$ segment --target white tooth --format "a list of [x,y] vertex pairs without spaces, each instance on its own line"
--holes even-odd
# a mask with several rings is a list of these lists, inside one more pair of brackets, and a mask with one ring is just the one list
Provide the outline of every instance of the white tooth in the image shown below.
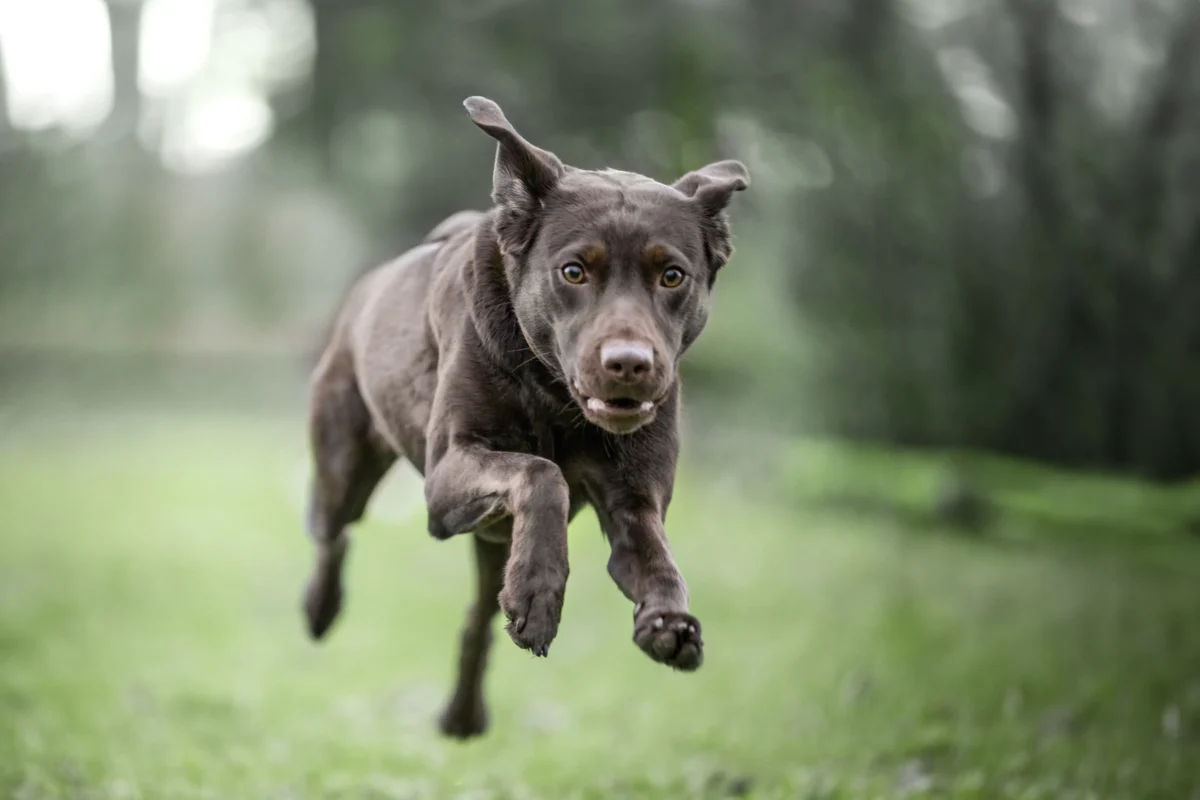
[[643,413],[648,412],[653,409],[653,403],[649,401],[646,401],[641,404],[640,409]]
[[587,399],[587,408],[594,412],[603,412],[606,408],[606,404],[601,398],[592,397]]

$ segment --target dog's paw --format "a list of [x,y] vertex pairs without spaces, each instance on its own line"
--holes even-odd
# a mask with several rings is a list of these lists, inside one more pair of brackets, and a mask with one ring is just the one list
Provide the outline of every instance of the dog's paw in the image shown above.
[[531,652],[536,656],[545,657],[558,629],[563,605],[564,587],[554,585],[543,578],[512,580],[511,575],[499,597],[501,608],[507,619],[506,631],[518,646]]
[[682,671],[693,671],[699,668],[703,661],[703,641],[701,637],[701,625],[696,618],[685,612],[669,611],[637,607],[635,611],[634,641],[652,660]]
[[306,585],[303,606],[309,634],[313,640],[320,640],[325,636],[340,612],[343,602],[343,591],[339,580],[318,574],[315,574]]
[[454,697],[438,717],[438,728],[443,735],[455,739],[464,740],[479,736],[486,732],[489,724],[488,712],[481,699],[461,701]]

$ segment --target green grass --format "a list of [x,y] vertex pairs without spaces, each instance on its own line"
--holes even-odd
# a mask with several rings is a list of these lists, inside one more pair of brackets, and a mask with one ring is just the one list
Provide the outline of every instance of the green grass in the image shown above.
[[[1060,535],[1046,515],[1014,516],[993,539],[954,538],[893,517],[829,510],[813,497],[814,476],[872,475],[877,485],[913,485],[911,464],[874,454],[847,473],[848,451],[808,449],[790,463],[793,495],[753,500],[695,468],[683,474],[667,526],[706,633],[706,664],[696,675],[676,674],[648,661],[631,642],[631,610],[605,575],[605,546],[589,514],[571,529],[572,571],[562,628],[547,660],[530,658],[499,633],[489,680],[493,727],[487,738],[463,745],[438,738],[431,722],[449,688],[457,635],[471,582],[466,541],[436,542],[426,537],[418,485],[411,473],[397,473],[356,538],[349,567],[347,610],[326,644],[314,646],[304,636],[297,604],[310,553],[299,523],[306,467],[301,423],[195,414],[157,417],[101,415],[69,425],[10,423],[0,445],[0,796],[8,798],[628,798],[639,797],[871,798],[882,797],[1200,798],[1200,544],[1182,535],[1143,538],[1133,528],[1120,544],[1092,547],[1075,535],[1058,547],[1028,546]],[[1059,496],[1042,489],[1040,506],[1081,509],[1121,494],[1120,485],[1080,496],[1062,476]],[[1033,474],[1005,485],[1041,486],[1048,477]]]

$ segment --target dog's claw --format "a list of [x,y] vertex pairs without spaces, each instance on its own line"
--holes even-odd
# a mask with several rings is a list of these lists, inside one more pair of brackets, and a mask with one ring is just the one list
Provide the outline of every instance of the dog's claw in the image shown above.
[[509,622],[505,628],[517,646],[529,651],[536,657],[546,657],[549,647],[557,632],[562,606],[562,591],[545,591],[535,584],[531,586],[517,581],[510,581],[500,595],[501,606]]
[[656,630],[664,628],[664,619],[661,617],[655,619],[653,626]]

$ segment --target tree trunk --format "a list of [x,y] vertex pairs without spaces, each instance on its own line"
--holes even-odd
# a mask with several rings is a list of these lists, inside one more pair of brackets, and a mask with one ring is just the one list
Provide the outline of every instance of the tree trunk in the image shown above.
[[4,70],[3,53],[3,46],[0,42],[0,155],[2,155],[3,151],[8,143],[7,138],[11,132],[8,116],[7,99],[7,78]]
[[138,83],[139,63],[141,4],[136,0],[109,0],[108,7],[110,26],[114,87],[113,109],[106,126],[111,136],[116,137],[130,136],[135,133],[140,116],[142,98]]

